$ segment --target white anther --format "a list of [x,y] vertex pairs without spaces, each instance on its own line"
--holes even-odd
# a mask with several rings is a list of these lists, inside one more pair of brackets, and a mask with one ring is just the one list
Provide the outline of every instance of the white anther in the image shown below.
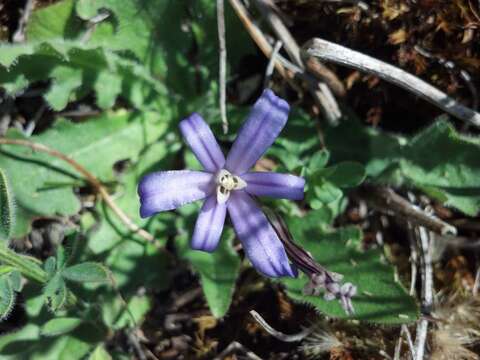
[[243,179],[237,176],[232,174],[226,169],[221,169],[218,173],[216,177],[217,189],[217,202],[221,204],[225,203],[228,199],[232,190],[239,190],[244,188],[248,185]]

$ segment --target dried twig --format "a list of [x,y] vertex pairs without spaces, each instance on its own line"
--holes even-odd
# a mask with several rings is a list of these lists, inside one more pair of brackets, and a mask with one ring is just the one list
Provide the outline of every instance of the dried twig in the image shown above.
[[224,360],[228,355],[233,354],[239,351],[243,352],[248,359],[251,360],[262,360],[262,358],[261,358],[237,341],[234,341],[228,345],[220,354],[213,359],[214,360]]
[[[421,267],[420,267],[422,282],[422,311],[430,312],[433,304],[433,279],[432,258],[430,242],[430,237],[427,230],[423,227],[418,227],[418,234],[419,246],[421,250]],[[415,360],[421,360],[424,358],[426,341],[428,328],[428,318],[423,317],[417,325],[415,345]]]
[[219,44],[219,95],[220,111],[223,131],[226,135],[228,131],[228,121],[226,113],[226,74],[227,52],[226,48],[225,27],[224,4],[224,0],[216,0],[217,10],[217,24]]
[[314,326],[307,328],[296,334],[288,335],[281,332],[275,329],[266,322],[261,315],[256,312],[255,310],[251,310],[250,313],[255,320],[271,335],[281,341],[286,342],[296,342],[301,341],[307,337],[307,336],[313,332]]
[[94,32],[98,24],[105,20],[106,19],[110,16],[110,12],[108,10],[104,9],[100,9],[96,15],[89,19],[88,20],[87,24],[87,28],[80,40],[80,42],[85,43],[87,43],[90,39]]
[[369,11],[370,9],[369,5],[365,2],[360,0],[319,0],[324,2],[339,3],[350,3],[358,7],[362,10],[365,11]]
[[22,146],[30,148],[35,151],[43,152],[62,160],[66,162],[70,165],[84,177],[100,195],[107,205],[124,224],[128,229],[134,233],[136,233],[147,241],[155,243],[155,239],[154,236],[138,226],[126,215],[120,207],[118,207],[106,189],[98,179],[81,165],[68,156],[56,150],[50,148],[45,145],[24,140],[0,138],[0,144]]
[[403,217],[406,220],[418,225],[426,227],[432,231],[443,235],[450,234],[455,235],[457,232],[456,228],[433,215],[428,214],[421,210],[419,207],[412,204],[389,188],[373,186],[364,186],[356,192],[359,197],[366,200],[369,204],[378,210],[389,215],[395,215]]
[[137,355],[139,360],[147,360],[147,358],[142,348],[139,340],[136,334],[134,333],[135,329],[134,328],[132,329],[127,329],[126,334],[129,341],[135,351],[136,355]]
[[479,267],[476,272],[476,274],[474,284],[472,291],[472,294],[475,298],[478,294],[478,290],[480,285],[480,267]]
[[202,288],[198,287],[197,287],[187,291],[181,295],[177,297],[171,307],[172,312],[173,311],[177,311],[187,304],[191,302],[202,294],[203,292]]
[[22,9],[22,14],[19,20],[18,26],[16,31],[15,32],[12,37],[12,41],[15,43],[21,43],[25,41],[25,34],[26,26],[33,10],[34,4],[34,0],[27,0],[25,4],[23,11]]
[[281,48],[283,44],[280,40],[277,40],[275,44],[268,63],[265,74],[264,87],[269,87],[270,80],[273,73],[276,60],[276,58],[278,55],[278,53]]
[[[306,68],[300,53],[300,48],[296,41],[282,20],[277,11],[275,11],[273,0],[254,0],[262,14],[267,20],[275,33],[284,44],[285,49],[292,61],[298,66],[303,69]],[[346,92],[342,83],[335,74],[316,59],[311,57],[307,59],[310,63],[308,67],[312,74],[322,81],[325,82],[334,93],[339,96],[344,96]]]
[[385,80],[403,88],[426,100],[454,116],[458,118],[474,125],[480,127],[480,114],[465,106],[436,88],[415,76],[401,69],[369,56],[334,43],[317,38],[313,38],[304,47],[306,54],[320,58],[322,60],[330,61],[369,73],[376,75]]
[[[287,80],[292,87],[297,88],[293,80],[297,77],[306,82],[312,95],[322,110],[329,123],[336,124],[341,116],[340,110],[329,89],[324,83],[320,83],[312,76],[306,73],[300,68],[296,66],[289,66],[288,71],[285,64],[287,62],[278,54],[278,61],[275,61],[275,67],[282,77]],[[271,58],[273,48],[267,38],[259,28],[254,23],[244,5],[238,0],[229,0],[230,3],[248,32],[257,45],[267,58]],[[330,94],[328,97],[324,94]]]

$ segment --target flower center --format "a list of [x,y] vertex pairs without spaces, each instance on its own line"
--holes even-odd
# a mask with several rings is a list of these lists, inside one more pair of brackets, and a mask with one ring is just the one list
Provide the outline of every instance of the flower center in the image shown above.
[[232,174],[226,169],[223,169],[218,172],[216,179],[216,184],[217,202],[221,204],[226,202],[228,199],[232,190],[237,190],[245,188],[247,184],[243,179],[237,176]]

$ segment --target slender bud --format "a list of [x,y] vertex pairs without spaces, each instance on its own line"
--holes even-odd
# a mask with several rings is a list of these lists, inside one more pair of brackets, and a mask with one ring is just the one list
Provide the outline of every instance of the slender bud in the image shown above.
[[282,243],[290,260],[294,266],[303,272],[309,277],[309,282],[304,286],[303,294],[317,296],[323,293],[323,298],[327,301],[338,299],[343,308],[347,314],[353,314],[354,310],[351,298],[356,295],[357,291],[356,286],[349,282],[342,284],[343,275],[329,271],[315,261],[311,254],[295,243],[291,234],[282,218],[275,212],[269,209],[264,209],[266,215]]

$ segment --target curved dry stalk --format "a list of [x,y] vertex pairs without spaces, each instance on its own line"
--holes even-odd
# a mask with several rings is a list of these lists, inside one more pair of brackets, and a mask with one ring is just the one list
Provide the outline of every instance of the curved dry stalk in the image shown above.
[[100,195],[107,205],[129,230],[137,234],[149,242],[155,242],[154,236],[134,223],[115,202],[106,189],[98,179],[81,165],[70,157],[60,152],[42,144],[37,143],[25,140],[0,138],[0,144],[9,145],[14,145],[28,147],[35,151],[37,151],[45,153],[60,159],[66,162],[82,175],[95,189]]
[[313,332],[315,326],[307,328],[296,334],[288,335],[281,332],[275,329],[270,325],[266,322],[260,314],[254,310],[250,310],[250,314],[264,329],[266,331],[271,335],[281,341],[286,342],[297,342],[301,341],[307,337],[307,336]]
[[[303,69],[294,64],[291,64],[278,53],[274,61],[275,68],[284,79],[295,89],[299,90],[299,87],[294,83],[296,78],[303,80],[306,84],[315,101],[319,106],[327,120],[332,124],[337,124],[342,115],[339,107],[328,86],[324,83],[317,80]],[[267,38],[260,29],[253,21],[243,3],[239,0],[228,0],[250,36],[267,58],[271,59],[274,50]]]
[[463,105],[438,89],[417,77],[399,68],[364,54],[337,44],[319,38],[315,38],[305,43],[303,52],[308,55],[317,57],[322,60],[329,61],[336,63],[375,75],[408,91],[424,99],[455,117],[479,127],[480,127],[480,113],[477,112]]

